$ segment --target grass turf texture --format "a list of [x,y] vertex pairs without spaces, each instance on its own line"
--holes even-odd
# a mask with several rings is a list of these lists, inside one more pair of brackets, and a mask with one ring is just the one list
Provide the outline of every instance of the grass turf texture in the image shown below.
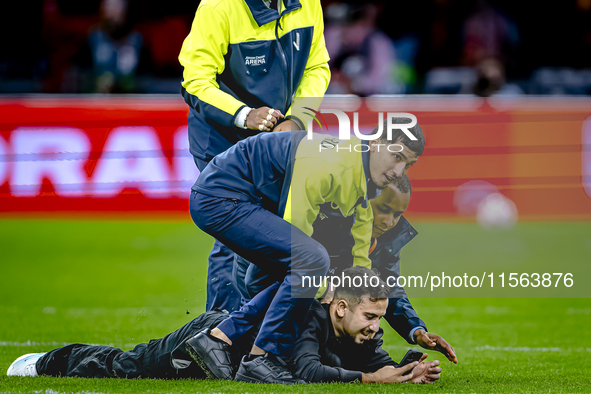
[[[21,378],[4,376],[13,359],[25,353],[47,351],[66,343],[76,342],[114,345],[127,350],[138,343],[161,337],[181,326],[204,311],[206,263],[212,240],[190,223],[178,222],[55,221],[1,220],[0,225],[0,392],[122,392],[329,393],[362,392],[372,393],[523,392],[591,393],[591,344],[591,304],[588,299],[437,299],[421,298],[413,300],[413,304],[432,332],[442,335],[456,348],[460,364],[453,365],[432,351],[428,359],[440,359],[444,369],[441,380],[432,386],[406,385],[317,384],[301,387],[243,384],[233,382],[58,378]],[[505,233],[485,233],[474,224],[418,223],[420,236],[404,249],[402,271],[414,264],[431,265],[434,272],[444,259],[461,259],[492,269],[501,255],[504,268],[528,261],[554,261],[559,270],[561,257],[589,263],[591,252],[591,223],[524,223]],[[386,349],[398,361],[410,346],[383,322]]]

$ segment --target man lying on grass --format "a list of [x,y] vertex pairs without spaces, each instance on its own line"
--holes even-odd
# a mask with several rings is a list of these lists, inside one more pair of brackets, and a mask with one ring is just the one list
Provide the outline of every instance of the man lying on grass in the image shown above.
[[[309,312],[306,326],[295,346],[292,355],[292,363],[295,368],[295,375],[308,382],[345,382],[360,381],[364,383],[389,383],[409,381],[413,383],[430,383],[438,379],[440,371],[439,361],[423,362],[428,354],[423,354],[421,361],[399,367],[382,347],[383,330],[379,326],[380,319],[385,315],[388,304],[389,289],[374,271],[360,266],[354,266],[343,271],[343,284],[335,290],[334,297],[330,303],[321,304],[315,300]],[[402,374],[412,369],[412,373],[406,375]],[[362,282],[362,287],[353,285]]]
[[[401,251],[418,233],[403,215],[409,205],[411,196],[411,182],[407,175],[403,175],[382,190],[379,196],[371,200],[371,207],[373,214],[373,221],[371,243],[369,254],[372,269],[378,273],[381,278],[400,278]],[[426,349],[439,351],[451,361],[457,364],[457,357],[452,346],[440,336],[427,331],[426,325],[414,309],[403,287],[395,285],[391,286],[387,310],[383,318],[396,332],[410,344],[417,344]],[[352,250],[356,241],[350,231],[353,225],[354,216],[344,217],[338,208],[332,208],[331,203],[321,204],[318,218],[314,223],[314,232],[312,237],[323,245],[329,254],[331,261],[329,275],[338,279],[343,270],[354,265]],[[244,299],[248,300],[263,289],[282,279],[277,273],[271,270],[264,270],[236,255],[236,284]],[[330,303],[331,293],[325,293],[323,298]]]
[[[378,287],[371,287],[372,277],[378,277],[372,270],[360,266],[347,269],[343,273],[352,279],[351,283],[357,283],[355,277],[368,277],[363,286],[338,288],[331,303],[323,305],[314,300],[300,337],[296,342],[292,356],[291,368],[296,376],[306,382],[342,382],[385,383],[398,382],[429,383],[439,379],[439,361],[423,362],[427,355],[423,354],[422,360],[399,368],[382,347],[383,330],[379,328],[379,320],[385,314],[388,303],[388,290],[378,278]],[[125,352],[119,349],[103,346],[73,344],[44,353],[30,354],[19,357],[8,369],[7,376],[34,376],[116,378],[202,379],[211,376],[199,366],[203,361],[199,358],[193,360],[193,340],[201,331],[215,327],[229,315],[225,312],[211,311],[201,315],[178,330],[162,338],[138,345],[133,350]],[[257,295],[249,305],[260,309],[239,310],[237,321],[241,324],[250,324],[256,327],[278,288],[277,283]],[[253,343],[234,343],[229,352],[217,352],[218,359],[228,358],[234,365],[234,372],[240,363],[240,353],[249,358],[248,350]],[[412,369],[412,374],[402,375],[407,371]]]

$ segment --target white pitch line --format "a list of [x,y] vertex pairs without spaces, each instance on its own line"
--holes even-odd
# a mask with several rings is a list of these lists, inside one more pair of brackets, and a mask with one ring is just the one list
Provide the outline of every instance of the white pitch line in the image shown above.
[[[496,351],[519,352],[561,352],[565,351],[580,352],[591,352],[591,348],[581,348],[583,347],[575,348],[545,347],[517,347],[505,346],[507,347],[485,345],[478,347],[471,348],[465,347],[456,347],[456,349],[472,350],[477,351]],[[391,353],[408,349],[408,346],[403,346],[387,345],[383,348]]]
[[13,347],[26,347],[47,346],[57,346],[59,347],[68,345],[70,343],[60,342],[38,342],[30,341],[30,340],[25,342],[5,341],[0,341],[0,346]]
[[[25,342],[7,341],[0,341],[0,347],[46,347],[50,346],[57,347],[61,347],[80,342],[57,342],[53,341],[49,342],[38,342],[30,340]],[[123,348],[133,348],[138,344],[129,344],[117,345],[112,343],[110,344],[87,344],[85,345],[98,346],[120,347]]]
[[497,347],[487,345],[475,348],[476,351],[499,351],[522,352],[560,352],[564,350],[584,351],[584,348],[570,349],[563,349],[559,347],[501,347]]
[[[68,394],[68,392],[64,392],[58,391],[51,389],[47,389],[44,391],[38,391],[35,393],[54,394]],[[106,394],[102,392],[88,391],[77,391],[79,392],[74,392],[74,394]]]

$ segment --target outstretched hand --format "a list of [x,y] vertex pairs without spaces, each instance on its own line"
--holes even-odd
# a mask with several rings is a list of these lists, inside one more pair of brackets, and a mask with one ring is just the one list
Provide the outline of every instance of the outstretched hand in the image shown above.
[[421,383],[423,384],[432,383],[440,378],[439,374],[443,371],[439,366],[440,362],[437,360],[430,362],[423,362],[423,360],[427,358],[427,354],[424,353],[418,365],[414,367],[410,381],[412,383]]
[[412,373],[405,375],[403,374],[406,372],[417,366],[420,363],[414,362],[401,367],[396,368],[392,366],[386,366],[381,368],[375,372],[371,373],[366,373],[362,374],[362,383],[400,383],[408,381],[412,379],[413,375]]
[[441,336],[430,333],[422,329],[417,329],[414,334],[416,342],[422,347],[426,349],[435,350],[440,352],[448,358],[448,360],[457,364],[457,357],[454,350],[452,346],[447,343]]

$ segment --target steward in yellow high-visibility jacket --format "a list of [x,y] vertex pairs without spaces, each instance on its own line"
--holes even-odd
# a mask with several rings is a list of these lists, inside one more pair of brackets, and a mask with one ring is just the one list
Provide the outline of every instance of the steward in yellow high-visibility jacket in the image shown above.
[[[290,119],[293,97],[323,97],[330,79],[328,63],[329,58],[324,41],[322,8],[319,0],[289,0],[279,1],[278,11],[272,3],[269,8],[263,0],[202,0],[197,10],[191,31],[183,43],[179,59],[184,68],[182,91],[185,100],[191,108],[189,115],[189,132],[190,150],[200,169],[216,155],[224,151],[237,142],[259,131],[244,129],[245,111],[249,108],[269,107],[280,111]],[[299,126],[304,127],[300,119],[291,119]]]

